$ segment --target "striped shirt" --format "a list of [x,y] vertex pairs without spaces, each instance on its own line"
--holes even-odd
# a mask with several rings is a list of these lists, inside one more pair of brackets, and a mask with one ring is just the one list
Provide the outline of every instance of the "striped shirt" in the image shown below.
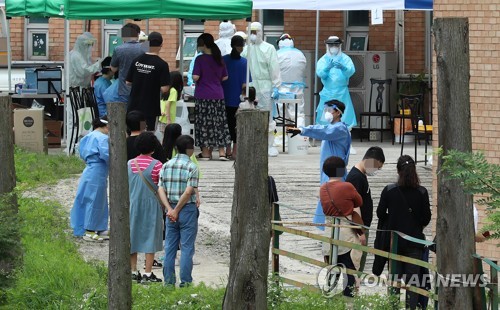
[[[197,189],[199,177],[198,168],[189,158],[186,154],[178,154],[162,166],[160,174],[160,181],[158,185],[164,188],[167,194],[169,201],[176,204],[188,186],[191,186]],[[188,202],[196,202],[196,196],[193,192]]]
[[[142,171],[146,170],[150,164],[155,159],[150,156],[146,155],[140,155],[135,158],[140,169]],[[158,160],[152,170],[152,179],[155,184],[158,184],[160,172],[162,167],[162,163]],[[134,162],[134,159],[133,159],[129,161],[130,166],[133,173],[138,173],[136,166]]]

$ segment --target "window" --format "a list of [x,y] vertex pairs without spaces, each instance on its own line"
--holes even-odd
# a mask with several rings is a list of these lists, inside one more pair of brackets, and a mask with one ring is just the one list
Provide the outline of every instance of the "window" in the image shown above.
[[345,37],[346,44],[344,44],[344,48],[347,50],[366,51],[368,46],[369,19],[369,11],[346,11],[344,20],[345,24]]
[[283,27],[284,23],[284,10],[263,10],[263,22],[264,26],[276,26]]
[[347,27],[368,27],[369,25],[369,12],[367,11],[348,11],[347,14]]
[[263,25],[263,30],[264,40],[269,43],[275,46],[278,50],[277,41],[283,33],[284,29],[284,10],[262,10],[260,14],[261,18],[261,22]]
[[[184,22],[183,56],[184,64],[184,68],[187,68],[189,65],[189,61],[191,61],[196,54],[197,50],[197,39],[204,31],[204,21],[200,20],[195,20],[185,19]],[[180,60],[180,45],[176,55],[176,60]]]
[[[196,54],[197,50],[197,39],[200,34],[201,33],[185,33],[184,35],[183,48],[183,59],[185,60],[189,60],[193,59]],[[180,60],[180,48],[179,48],[176,56],[176,60]]]
[[105,19],[107,20],[103,20],[102,27],[102,50],[101,54],[103,58],[108,56],[112,56],[115,48],[123,43],[122,39],[120,35],[120,32],[123,25],[123,20]]
[[41,17],[42,18],[25,18],[25,28],[26,32],[25,37],[25,60],[49,60],[49,19]]

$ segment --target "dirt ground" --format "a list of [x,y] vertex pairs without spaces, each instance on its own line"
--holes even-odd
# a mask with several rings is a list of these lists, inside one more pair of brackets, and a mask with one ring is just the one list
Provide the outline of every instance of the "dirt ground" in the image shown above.
[[[194,263],[193,278],[195,283],[203,282],[213,286],[225,286],[229,270],[229,250],[232,198],[233,194],[234,170],[232,162],[213,160],[199,163],[203,174],[199,185],[202,201],[200,209],[199,226]],[[311,147],[308,155],[294,156],[283,153],[275,158],[269,158],[269,174],[275,178],[281,205],[280,213],[284,221],[301,221],[310,222],[314,214],[318,197],[319,179],[318,170],[319,162],[319,147]],[[61,180],[57,185],[43,186],[29,193],[31,196],[58,201],[68,213],[68,231],[72,231],[69,227],[69,213],[75,197],[79,176]],[[386,154],[386,165],[376,176],[369,179],[375,208],[375,212],[381,191],[386,185],[395,181],[396,175],[395,164],[400,152],[400,146],[384,142],[382,146]],[[284,233],[280,239],[280,248],[316,259],[322,259],[320,242]],[[280,257],[280,274],[314,285],[320,268],[284,257]],[[74,238],[82,255],[86,260],[97,260],[108,263],[108,242],[98,243],[90,242]],[[419,164],[417,168],[423,185],[428,189],[432,200],[431,185],[432,179],[430,166],[425,167]],[[381,143],[356,143],[357,154],[350,157],[349,168],[361,160],[367,148]],[[366,288],[366,292],[384,292],[386,288]],[[371,269],[372,258],[368,257],[366,271]],[[144,258],[140,254],[138,266],[143,267]],[[156,275],[162,277],[162,269],[153,269]],[[306,227],[306,231],[319,232],[316,228]],[[368,244],[373,245],[374,233],[370,236]],[[163,251],[155,256],[158,261],[163,257]],[[375,213],[372,228],[377,226]],[[430,226],[425,230],[430,239]]]

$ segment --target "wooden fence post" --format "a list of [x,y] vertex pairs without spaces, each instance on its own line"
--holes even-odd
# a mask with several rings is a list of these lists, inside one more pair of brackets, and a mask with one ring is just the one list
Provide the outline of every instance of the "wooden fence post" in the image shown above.
[[232,210],[230,260],[229,278],[223,303],[223,309],[267,309],[267,299],[269,251],[271,227],[270,223],[271,215],[271,209],[268,192],[268,163],[267,144],[269,111],[245,110],[237,114],[238,157],[235,164],[235,180]]
[[[0,94],[0,161],[2,168],[0,168],[0,203],[2,206],[0,212],[4,213],[1,218],[9,222],[7,223],[0,223],[0,226],[6,227],[10,226],[13,230],[8,233],[15,235],[10,237],[11,244],[4,244],[9,254],[0,258],[0,282],[7,281],[3,277],[10,274],[16,266],[19,261],[19,251],[20,237],[17,230],[17,218],[18,210],[17,197],[14,191],[16,184],[16,180],[14,156],[14,144],[13,121],[13,115],[11,105],[11,100],[10,96]],[[4,286],[0,284],[0,287]]]
[[[469,82],[470,78],[469,53],[469,26],[467,18],[437,18],[434,23],[433,30],[435,37],[435,43],[437,78],[438,141],[445,154],[452,149],[464,152],[471,152],[472,148]],[[464,192],[459,180],[449,180],[446,173],[438,173],[437,178],[437,236],[436,234],[438,272],[443,276],[455,274],[470,275],[474,274],[472,256],[475,252],[473,216],[473,199],[471,195]],[[473,288],[463,285],[453,286],[447,287],[441,286],[438,293],[439,305],[445,309],[478,309],[479,305],[473,306]],[[440,156],[438,162],[438,172],[444,161]]]
[[107,104],[109,133],[109,145],[110,149],[109,168],[109,184],[110,230],[109,250],[108,277],[108,309],[117,310],[122,310],[131,309],[132,304],[131,297],[131,289],[132,285],[130,263],[130,238],[129,205],[129,194],[127,165],[126,140],[126,126],[125,122],[126,108],[124,103],[113,102]]

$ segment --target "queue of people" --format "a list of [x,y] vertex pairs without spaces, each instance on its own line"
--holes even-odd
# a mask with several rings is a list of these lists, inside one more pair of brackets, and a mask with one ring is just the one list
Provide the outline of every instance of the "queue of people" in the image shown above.
[[[197,38],[198,54],[193,64],[192,79],[195,86],[195,138],[181,134],[181,126],[175,123],[176,102],[180,99],[184,83],[180,72],[170,72],[168,64],[158,54],[163,44],[161,33],[153,32],[148,35],[149,51],[144,51],[138,40],[140,29],[137,25],[129,23],[123,27],[124,44],[116,49],[113,57],[102,64],[102,78],[99,83],[99,117],[92,122],[94,130],[80,141],[79,152],[87,165],[81,178],[71,216],[71,225],[75,235],[89,241],[100,242],[108,238],[107,178],[109,154],[105,102],[120,101],[127,104],[127,125],[129,132],[127,143],[129,189],[130,193],[131,261],[132,280],[140,282],[162,282],[152,271],[153,267],[163,266],[163,274],[166,284],[175,285],[176,279],[174,264],[176,253],[180,248],[180,286],[188,286],[192,281],[194,246],[197,233],[200,202],[198,183],[201,176],[198,160],[212,160],[212,150],[217,147],[220,161],[236,158],[236,114],[241,101],[250,101],[270,112],[269,129],[274,130],[272,117],[273,103],[284,92],[303,92],[303,72],[305,61],[292,62],[291,57],[299,57],[302,53],[294,47],[292,37],[285,33],[278,41],[280,52],[262,39],[262,24],[252,23],[248,46],[243,36],[222,37],[217,41],[207,32]],[[286,130],[293,136],[299,134],[322,141],[320,156],[320,197],[316,209],[314,223],[324,223],[334,215],[370,228],[373,212],[373,203],[367,177],[372,175],[384,165],[385,157],[382,148],[370,147],[362,160],[347,173],[347,167],[352,150],[350,130],[357,124],[347,88],[348,79],[354,72],[354,67],[349,57],[341,52],[342,41],[333,35],[326,40],[327,53],[319,60],[316,71],[324,84],[315,124]],[[423,238],[423,228],[430,222],[430,205],[426,189],[420,186],[413,159],[403,155],[398,162],[398,183],[385,187],[377,209],[378,220],[388,223],[387,227],[417,238]],[[345,248],[340,248],[336,261],[351,269],[364,270],[364,258]],[[342,229],[342,240],[366,244],[369,231],[362,229]],[[421,259],[423,254],[421,249],[409,243],[401,242],[399,254]],[[396,275],[407,277],[420,272],[408,264],[400,264]],[[250,58],[250,98],[245,98],[247,62],[245,55]],[[344,295],[353,296],[356,287],[353,275],[349,276]],[[141,274],[137,267],[137,253],[146,253],[145,272]],[[419,305],[415,293],[408,292],[407,305],[412,309]],[[274,137],[269,131],[268,156],[278,155],[273,145]],[[156,261],[154,255],[164,247],[165,251],[164,263]],[[234,33],[234,26],[221,23],[221,31]],[[163,135],[162,144],[152,131],[160,131]],[[324,252],[326,262],[332,261],[326,246]],[[109,80],[117,73],[117,81],[110,86]],[[194,155],[194,146],[200,147],[201,153]],[[297,112],[303,117],[303,103]],[[224,46],[224,56],[219,46]]]

